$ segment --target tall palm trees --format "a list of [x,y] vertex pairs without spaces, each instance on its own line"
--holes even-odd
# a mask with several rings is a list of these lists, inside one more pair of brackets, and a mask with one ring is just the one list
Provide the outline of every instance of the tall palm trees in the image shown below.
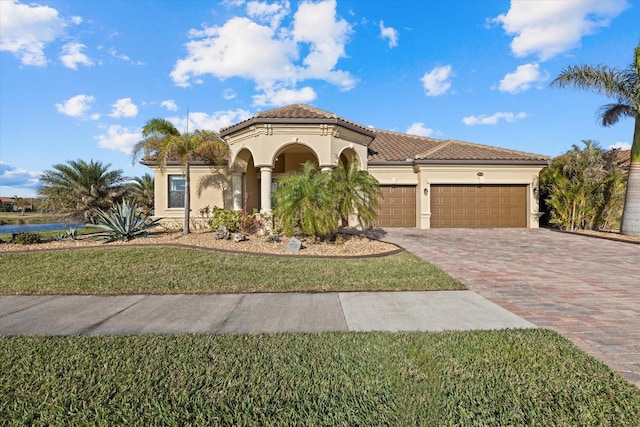
[[603,126],[607,127],[617,123],[622,117],[631,117],[635,119],[634,135],[631,151],[631,163],[628,178],[625,202],[622,218],[621,233],[640,237],[640,43],[635,49],[633,63],[624,69],[617,69],[602,65],[595,66],[583,65],[566,67],[551,83],[552,86],[563,87],[570,86],[581,89],[591,90],[615,99],[617,102],[602,106],[598,112]]
[[143,128],[142,133],[144,139],[136,144],[133,150],[133,160],[135,161],[142,152],[145,157],[153,158],[160,169],[165,170],[169,160],[177,160],[183,168],[185,182],[184,203],[185,214],[184,219],[183,234],[189,234],[190,210],[190,164],[196,159],[204,159],[218,164],[224,161],[228,155],[228,145],[213,131],[196,130],[195,132],[181,134],[172,123],[164,119],[155,118],[148,121]]
[[98,161],[71,160],[64,164],[56,164],[49,170],[45,170],[41,177],[42,186],[38,191],[39,195],[44,196],[46,209],[65,215],[67,221],[83,221],[89,223],[95,222],[95,208],[105,209],[109,208],[114,200],[121,198],[127,191],[126,178],[121,170],[109,170],[110,164],[105,165]]

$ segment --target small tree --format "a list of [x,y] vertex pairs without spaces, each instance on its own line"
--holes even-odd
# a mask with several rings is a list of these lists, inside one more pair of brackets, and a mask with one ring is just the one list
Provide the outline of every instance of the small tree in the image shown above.
[[314,163],[308,162],[303,165],[303,172],[289,172],[278,180],[278,186],[274,195],[275,203],[274,216],[282,221],[285,234],[292,235],[295,228],[299,227],[304,233],[319,238],[335,234],[339,224],[348,225],[348,218],[352,215],[356,216],[362,225],[369,226],[374,223],[382,193],[378,183],[368,172],[357,170],[357,163],[339,164],[338,168],[329,172],[319,172]]
[[322,237],[335,231],[337,227],[339,216],[335,209],[330,174],[319,172],[313,162],[305,162],[302,172],[292,171],[279,178],[277,188],[274,194],[275,207],[274,216],[282,221],[284,233],[289,236],[293,235],[294,229],[298,226],[306,234],[317,237]]
[[366,171],[358,169],[358,163],[352,160],[345,164],[341,161],[336,169],[331,171],[332,176],[333,190],[337,210],[343,226],[349,226],[349,216],[355,216],[363,227],[370,227],[375,221],[379,207],[379,201],[382,196],[382,191],[378,182],[375,178]]
[[588,140],[583,142],[585,146],[581,148],[575,145],[565,154],[555,159],[550,167],[541,173],[541,191],[545,196],[545,201],[550,210],[550,222],[563,229],[603,229],[610,228],[619,218],[622,211],[624,192],[624,176],[619,166],[614,159],[614,151],[603,151],[595,142]]
[[17,209],[21,211],[21,216],[24,216],[25,214],[26,209],[32,206],[30,202],[27,200],[23,198],[16,195],[13,196],[15,206]]

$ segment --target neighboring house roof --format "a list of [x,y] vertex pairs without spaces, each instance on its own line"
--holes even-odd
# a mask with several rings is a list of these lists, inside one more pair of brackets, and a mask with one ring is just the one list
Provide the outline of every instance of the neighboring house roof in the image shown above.
[[464,162],[487,163],[508,163],[549,164],[550,157],[542,155],[454,140],[444,140],[370,128],[343,118],[333,113],[305,104],[295,104],[257,113],[251,118],[234,125],[221,129],[220,136],[225,136],[256,124],[296,123],[301,124],[338,124],[374,138],[369,147],[369,155],[368,159],[370,164],[380,164],[401,162],[405,164],[409,161],[416,163],[459,163]]
[[623,169],[628,172],[630,168],[631,154],[631,150],[618,150],[620,151],[615,151],[614,157],[615,155],[616,160]]

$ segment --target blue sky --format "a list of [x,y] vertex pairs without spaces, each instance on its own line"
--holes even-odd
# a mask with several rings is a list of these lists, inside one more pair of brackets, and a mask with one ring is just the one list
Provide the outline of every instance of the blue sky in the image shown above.
[[189,109],[189,129],[219,129],[268,109],[293,103],[307,103],[367,126],[440,138],[462,140],[555,156],[586,139],[596,140],[604,147],[630,145],[634,129],[629,118],[610,128],[599,127],[595,113],[608,99],[595,94],[568,89],[549,88],[549,83],[566,65],[601,64],[626,68],[640,39],[640,2],[623,0],[425,0],[226,1],[154,0],[70,0],[32,1],[0,0],[0,196],[35,196],[40,173],[56,164],[77,159],[101,161],[129,176],[140,176],[151,171],[140,164],[132,165],[130,149],[141,138],[140,131],[147,120],[157,117],[168,119],[184,132]]

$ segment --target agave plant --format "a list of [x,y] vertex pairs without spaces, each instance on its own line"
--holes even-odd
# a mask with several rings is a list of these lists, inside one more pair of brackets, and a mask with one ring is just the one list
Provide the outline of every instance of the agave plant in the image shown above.
[[77,229],[74,227],[69,227],[68,229],[63,232],[58,234],[55,236],[55,240],[59,241],[70,240],[68,241],[73,241],[77,240]]
[[142,236],[147,236],[150,230],[158,224],[161,218],[151,219],[151,213],[139,209],[135,200],[129,202],[124,198],[120,204],[116,203],[108,213],[100,209],[96,209],[97,221],[96,227],[105,231],[96,237],[105,239],[109,242],[119,240],[127,241]]

